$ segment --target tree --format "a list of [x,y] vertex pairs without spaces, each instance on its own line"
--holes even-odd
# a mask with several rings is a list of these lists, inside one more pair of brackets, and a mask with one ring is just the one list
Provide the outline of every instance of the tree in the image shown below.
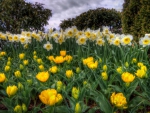
[[66,20],[63,20],[60,25],[60,28],[64,29],[69,27],[74,26],[74,18],[70,18]]
[[132,34],[135,38],[137,41],[139,37],[140,39],[140,37],[145,35],[145,33],[150,33],[150,18],[149,20],[150,16],[150,1],[148,0],[124,0],[123,10],[122,15],[122,23],[123,33],[128,34]]
[[[81,14],[73,19],[71,20],[67,19],[69,20],[62,21],[62,23],[60,25],[61,28],[66,28],[71,26],[69,25],[74,25],[80,30],[81,30],[85,29],[90,28],[94,30],[100,28],[102,28],[104,26],[109,26],[109,27],[112,31],[115,30],[117,31],[115,32],[119,32],[119,30],[121,27],[121,13],[117,11],[114,9],[97,8],[97,9],[90,10]],[[68,24],[68,22],[72,22],[72,24]]]
[[48,21],[49,19],[52,15],[51,10],[47,9],[44,9],[43,4],[37,3],[34,4],[28,3],[23,0],[1,0],[0,3],[0,30],[3,31],[8,31],[12,33],[20,33],[22,29],[23,30],[32,30],[30,31],[37,30],[44,30],[44,26],[48,24]]

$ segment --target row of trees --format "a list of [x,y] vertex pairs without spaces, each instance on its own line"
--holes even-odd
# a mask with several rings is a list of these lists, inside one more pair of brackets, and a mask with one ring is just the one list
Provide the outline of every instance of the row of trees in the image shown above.
[[[135,37],[137,38],[142,36],[147,33],[150,33],[150,0],[124,0],[123,8],[122,12],[119,12],[114,9],[111,9],[99,8],[87,11],[74,18],[70,18],[62,21],[60,25],[60,28],[65,29],[72,26],[77,26],[78,29],[81,30],[89,28],[93,29],[97,29],[102,27],[103,26],[108,26],[111,30],[112,31],[116,33],[121,33],[121,28],[123,31],[123,33],[127,34],[131,34]],[[39,30],[44,31],[44,26],[48,24],[48,20],[52,15],[52,13],[50,9],[44,9],[43,4],[37,3],[34,4],[28,3],[24,0],[0,0],[0,31],[8,31],[12,33],[20,33],[22,29],[23,30],[28,30],[32,31],[35,30]]]
[[102,26],[107,26],[114,32],[120,32],[121,26],[121,13],[117,11],[114,9],[97,8],[97,9],[86,11],[88,12],[85,12],[74,18],[70,18],[66,20],[62,21],[62,23],[60,25],[61,28],[64,29],[69,28],[67,27],[75,26],[80,30],[86,29],[89,28],[96,30],[94,29],[102,28]]
[[0,31],[8,31],[14,33],[20,33],[22,29],[23,30],[31,30],[29,31],[38,30],[44,30],[44,26],[48,24],[48,21],[49,19],[52,15],[51,10],[43,8],[43,4],[37,3],[34,4],[28,3],[23,0],[1,0],[0,3]]

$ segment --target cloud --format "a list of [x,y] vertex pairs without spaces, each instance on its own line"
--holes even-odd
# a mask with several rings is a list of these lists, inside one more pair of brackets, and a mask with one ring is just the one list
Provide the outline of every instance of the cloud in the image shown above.
[[51,27],[59,29],[57,28],[59,28],[59,24],[60,24],[62,20],[70,18],[73,18],[79,15],[84,12],[88,11],[90,9],[95,9],[101,7],[110,8],[114,8],[119,11],[121,11],[123,2],[125,1],[123,0],[25,0],[28,2],[34,3],[36,2],[43,3],[45,8],[47,8],[52,10],[52,16],[49,21],[49,25],[46,26],[46,28],[51,28]]

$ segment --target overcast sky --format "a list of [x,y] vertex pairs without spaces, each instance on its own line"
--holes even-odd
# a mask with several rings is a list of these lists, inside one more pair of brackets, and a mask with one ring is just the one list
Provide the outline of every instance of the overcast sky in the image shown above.
[[107,8],[111,8],[109,9],[113,8],[119,11],[123,10],[122,9],[122,5],[124,1],[125,0],[26,0],[26,2],[36,3],[35,2],[43,3],[45,8],[48,8],[52,10],[52,17],[50,17],[49,23],[50,24],[45,27],[48,28],[54,28],[58,29],[59,28],[59,24],[60,24],[62,20],[66,19],[67,20],[69,18],[73,18],[79,15],[84,12],[88,11],[90,9],[96,9],[102,7]]

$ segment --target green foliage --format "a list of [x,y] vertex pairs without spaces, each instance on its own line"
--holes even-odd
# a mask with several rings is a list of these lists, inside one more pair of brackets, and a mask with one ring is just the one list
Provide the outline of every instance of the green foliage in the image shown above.
[[29,3],[27,3],[23,0],[2,0],[0,3],[0,30],[6,32],[4,31],[8,31],[14,33],[20,33],[22,29],[23,30],[31,30],[29,31],[36,30],[44,30],[44,25],[48,24],[48,22],[47,22],[50,16],[52,16],[51,10],[47,9],[44,9],[43,4],[37,3],[33,4]]
[[102,28],[104,26],[110,26],[108,27],[112,30],[111,31],[115,32],[120,33],[121,23],[121,13],[117,11],[114,9],[97,8],[97,9],[90,10],[81,14],[78,16],[72,19],[64,20],[60,25],[61,28],[64,29],[69,28],[67,27],[75,26],[80,30],[81,30],[85,29],[90,28],[94,30],[100,28]]
[[132,34],[136,39],[136,41],[138,37],[139,38],[145,34],[150,32],[150,23],[149,25],[150,21],[149,19],[150,17],[150,1],[148,0],[124,0],[122,16],[122,23],[123,33],[128,34]]

